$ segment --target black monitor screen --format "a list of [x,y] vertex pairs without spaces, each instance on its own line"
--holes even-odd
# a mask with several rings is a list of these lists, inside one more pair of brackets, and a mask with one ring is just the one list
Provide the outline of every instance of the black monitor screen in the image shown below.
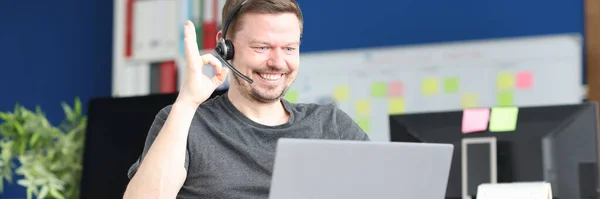
[[[121,198],[129,181],[127,174],[129,168],[138,159],[142,152],[147,134],[156,115],[161,109],[175,101],[177,94],[161,94],[137,97],[115,98],[100,98],[91,100],[88,105],[88,121],[86,135],[80,198],[85,199],[94,199]],[[210,98],[223,94],[227,90],[216,90]]]
[[[465,138],[488,137],[495,137],[498,143],[497,158],[497,174],[499,182],[546,181],[552,184],[553,197],[574,199],[583,198],[597,198],[598,182],[598,169],[597,165],[598,155],[597,141],[598,129],[597,104],[589,102],[581,104],[571,105],[528,107],[519,107],[516,130],[507,132],[492,132],[488,130],[466,134],[462,133],[463,110],[455,111],[390,115],[390,137],[392,142],[414,142],[451,143],[455,146],[447,189],[447,198],[460,198],[462,194],[461,186],[461,140]],[[471,179],[488,180],[470,176]]]

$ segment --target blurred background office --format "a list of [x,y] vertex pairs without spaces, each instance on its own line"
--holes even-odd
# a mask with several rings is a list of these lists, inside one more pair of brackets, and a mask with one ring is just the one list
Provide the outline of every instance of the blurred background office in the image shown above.
[[[575,105],[600,99],[600,3],[593,0],[506,0],[502,1],[480,0],[445,1],[435,0],[379,0],[373,1],[339,0],[316,1],[298,0],[304,15],[304,30],[301,49],[302,59],[299,77],[286,96],[291,102],[334,103],[350,114],[375,141],[422,141],[439,137],[425,133],[407,140],[394,140],[394,115],[461,113],[446,116],[461,118],[463,110],[478,108],[511,107],[525,108],[523,113],[537,114],[526,107]],[[141,151],[148,127],[158,110],[174,100],[180,79],[181,68],[184,63],[181,43],[183,20],[195,21],[200,49],[209,52],[215,45],[215,34],[221,25],[220,14],[224,0],[123,0],[67,1],[0,1],[0,85],[4,85],[0,97],[0,112],[6,113],[0,118],[2,142],[0,167],[3,189],[0,198],[27,198],[29,185],[37,183],[35,194],[42,192],[90,198],[119,196],[124,188],[127,166],[134,162]],[[34,169],[42,164],[35,164],[16,173],[16,169],[30,159],[20,157],[44,157],[23,155],[30,151],[39,152],[51,144],[39,144],[38,140],[52,141],[52,131],[42,127],[29,127],[19,132],[26,120],[37,120],[42,117],[14,116],[16,105],[34,111],[39,107],[51,125],[58,127],[67,118],[62,102],[66,103],[74,126],[60,129],[67,134],[70,130],[89,139],[60,138],[62,144],[75,143],[70,154],[82,158],[64,158],[59,161],[75,161],[69,165],[56,163],[55,167],[61,167],[60,179],[71,179],[65,186],[74,193],[61,193],[49,173]],[[594,174],[592,189],[597,188],[597,167],[595,161],[590,167]],[[460,188],[448,191],[448,197],[460,198]],[[226,92],[228,83],[216,90],[215,95]],[[441,123],[434,115],[423,120]],[[28,175],[38,181],[19,180]],[[583,192],[578,187],[577,196],[583,197]],[[84,120],[75,116],[79,109]],[[586,134],[590,140],[595,140],[595,135]],[[51,163],[57,159],[37,161]],[[479,132],[490,133],[487,127]],[[456,135],[468,134],[459,130]],[[76,125],[85,125],[84,130]],[[595,121],[589,129],[595,128]]]

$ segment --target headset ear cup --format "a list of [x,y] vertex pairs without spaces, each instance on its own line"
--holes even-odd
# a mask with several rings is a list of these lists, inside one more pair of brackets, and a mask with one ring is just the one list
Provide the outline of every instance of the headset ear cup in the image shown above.
[[218,56],[223,57],[224,53],[223,51],[223,47],[221,43],[219,42],[218,41],[215,48],[215,52],[216,52]]
[[227,47],[227,51],[226,55],[228,55],[223,59],[229,60],[233,59],[234,55],[234,48],[233,44],[231,40],[225,40],[225,44]]

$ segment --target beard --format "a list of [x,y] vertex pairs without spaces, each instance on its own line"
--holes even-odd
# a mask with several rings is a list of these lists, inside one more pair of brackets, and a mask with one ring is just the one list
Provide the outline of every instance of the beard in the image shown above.
[[[239,86],[240,92],[249,99],[261,103],[272,103],[280,100],[280,98],[284,96],[289,86],[284,84],[282,88],[279,86],[275,86],[265,87],[266,91],[261,91],[256,87],[242,79],[237,75],[233,75],[236,82]],[[274,72],[271,70],[266,70],[254,71],[253,74],[259,73],[262,71],[267,71]],[[289,71],[283,71],[280,73],[286,73],[285,78],[290,78],[288,77]],[[280,91],[276,89],[281,89]],[[276,92],[273,94],[271,93]],[[281,71],[276,71],[279,72]],[[262,77],[257,77],[260,78]]]

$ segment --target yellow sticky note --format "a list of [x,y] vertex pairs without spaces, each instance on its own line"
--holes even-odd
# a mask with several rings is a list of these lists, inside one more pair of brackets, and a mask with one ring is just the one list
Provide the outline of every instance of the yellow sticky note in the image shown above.
[[518,117],[518,107],[496,107],[491,110],[489,129],[490,132],[502,132],[513,131],[516,129]]
[[288,90],[290,91],[286,91],[288,92],[286,93],[284,98],[288,101],[292,103],[297,103],[298,99],[298,92],[294,90]]
[[389,114],[397,114],[404,113],[405,111],[405,102],[403,98],[397,97],[399,98],[391,98],[389,101]]
[[432,77],[428,77],[430,78],[425,78],[422,83],[422,87],[421,87],[423,95],[432,95],[437,93],[438,91],[438,84],[439,84],[437,79]]
[[464,93],[461,97],[461,107],[464,108],[473,108],[478,106],[478,95],[474,93]]
[[513,88],[514,84],[514,75],[510,73],[504,72],[500,73],[498,73],[497,78],[497,88],[500,90],[509,90]]
[[359,117],[361,118],[357,118],[356,121],[360,128],[367,133],[370,131],[370,122],[369,118],[365,117]]
[[350,90],[349,86],[345,85],[339,85],[341,86],[337,86],[334,91],[334,99],[337,101],[343,101],[348,100],[349,96],[349,92]]
[[369,114],[370,112],[370,102],[367,100],[358,100],[355,104],[355,112],[358,114]]

